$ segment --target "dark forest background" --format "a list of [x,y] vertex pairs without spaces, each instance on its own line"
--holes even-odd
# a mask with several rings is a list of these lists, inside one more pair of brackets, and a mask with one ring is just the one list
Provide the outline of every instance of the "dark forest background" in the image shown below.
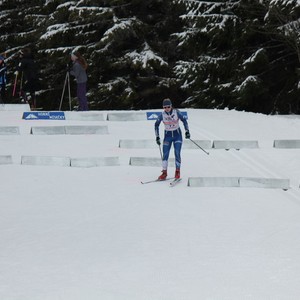
[[[88,97],[91,109],[136,109],[159,108],[163,98],[170,97],[177,107],[210,108],[225,108],[272,114],[300,113],[299,99],[300,93],[300,1],[248,0],[228,1],[166,0],[86,0],[76,1],[54,0],[0,0],[0,52],[6,55],[9,83],[7,87],[10,102],[19,102],[18,97],[12,97],[12,88],[15,77],[14,73],[18,60],[16,53],[24,47],[31,47],[40,70],[41,86],[37,99],[38,105],[45,110],[55,110],[59,107],[71,50],[79,50],[88,62]],[[76,108],[75,84],[72,79],[72,104]],[[68,109],[68,100],[63,101],[63,109]]]

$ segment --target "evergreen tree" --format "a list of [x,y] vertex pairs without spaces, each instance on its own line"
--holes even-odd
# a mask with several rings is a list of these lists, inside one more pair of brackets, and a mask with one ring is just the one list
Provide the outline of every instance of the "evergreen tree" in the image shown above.
[[232,85],[231,81],[234,68],[232,50],[232,46],[235,39],[235,29],[237,18],[233,13],[232,10],[238,1],[206,1],[174,0],[178,4],[182,4],[185,9],[185,13],[180,16],[184,23],[183,31],[176,34],[178,41],[178,49],[180,54],[180,58],[174,68],[176,75],[181,81],[182,88],[186,93],[186,100],[184,104],[202,108],[216,107],[220,108],[228,105],[230,89]]
[[99,89],[94,91],[95,95],[100,99],[98,103],[101,107],[122,108],[143,108],[160,106],[162,98],[168,96],[172,97],[177,95],[178,88],[172,74],[172,54],[173,48],[172,41],[168,39],[177,26],[172,26],[174,11],[170,1],[152,0],[146,1],[114,1],[111,5],[113,9],[113,14],[112,23],[99,42],[94,53],[93,58],[94,63],[101,69],[101,81],[98,85]]
[[[0,4],[0,24],[1,34],[0,53],[5,53],[7,57],[9,83],[7,89],[12,89],[15,68],[18,62],[16,53],[24,47],[31,47],[41,69],[42,89],[37,97],[38,105],[48,109],[58,109],[60,103],[71,50],[79,50],[88,61],[88,97],[91,109],[137,109],[151,107],[160,107],[162,98],[171,97],[176,105],[209,108],[222,108],[226,107],[266,113],[299,113],[299,82],[300,76],[299,67],[300,57],[299,32],[300,3],[296,0],[235,0],[225,1],[173,0],[84,0],[77,1],[56,0],[2,0]],[[63,99],[63,109],[68,109],[68,101]],[[71,84],[73,97],[75,85],[72,78]],[[77,99],[72,98],[73,107]]]
[[300,55],[300,2],[296,0],[290,0],[276,1],[265,1],[264,4],[267,10],[267,13],[265,17],[267,34],[269,35],[273,42],[273,48],[277,51],[272,51],[271,56],[272,69],[270,73],[270,82],[273,100],[273,108],[272,113],[300,113],[300,75],[299,71]]

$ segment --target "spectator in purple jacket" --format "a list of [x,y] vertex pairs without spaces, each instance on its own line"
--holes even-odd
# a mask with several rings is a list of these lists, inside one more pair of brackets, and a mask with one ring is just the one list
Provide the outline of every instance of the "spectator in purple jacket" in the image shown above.
[[86,95],[87,77],[86,71],[87,67],[87,63],[85,59],[78,51],[75,51],[71,53],[71,55],[72,65],[70,70],[70,74],[75,77],[77,84],[77,97],[79,102],[79,106],[78,110],[81,111],[87,111],[88,109],[88,103]]

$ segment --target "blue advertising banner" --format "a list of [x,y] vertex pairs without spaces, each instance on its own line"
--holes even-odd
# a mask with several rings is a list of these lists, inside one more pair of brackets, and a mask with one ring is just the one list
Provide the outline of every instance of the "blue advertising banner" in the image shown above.
[[42,111],[44,112],[24,112],[22,118],[26,120],[65,120],[65,113],[63,112],[46,112]]
[[[147,120],[155,120],[157,119],[160,114],[161,116],[161,112],[147,112]],[[189,119],[188,118],[187,112],[181,111],[180,111],[185,119]]]

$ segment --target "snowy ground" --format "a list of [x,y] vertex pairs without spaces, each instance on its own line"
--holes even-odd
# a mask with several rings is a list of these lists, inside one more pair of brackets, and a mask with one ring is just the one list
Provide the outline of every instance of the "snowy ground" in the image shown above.
[[[158,148],[148,149],[123,149],[118,147],[120,139],[154,139],[153,121],[23,121],[21,112],[0,112],[0,126],[20,126],[20,136],[0,135],[0,155],[12,155],[14,164],[0,165],[1,187],[0,210],[0,300],[200,300],[281,299],[298,300],[300,296],[300,188],[300,149],[273,149],[273,141],[277,139],[300,139],[300,118],[296,116],[273,116],[233,111],[203,110],[188,110],[191,138],[198,140],[258,140],[259,149],[224,150],[208,149],[210,156],[198,149],[186,149],[182,151],[182,183],[171,189],[166,181],[142,186],[140,181],[156,178],[162,170],[158,167],[129,166],[129,157],[160,157]],[[245,176],[290,179],[290,190],[259,188],[204,188],[187,186],[187,178],[202,176]],[[92,157],[119,156],[121,166],[86,168],[20,165],[21,155]],[[78,125],[108,125],[109,135],[91,135],[35,136],[29,134],[31,126]],[[173,175],[173,165],[168,172]]]

